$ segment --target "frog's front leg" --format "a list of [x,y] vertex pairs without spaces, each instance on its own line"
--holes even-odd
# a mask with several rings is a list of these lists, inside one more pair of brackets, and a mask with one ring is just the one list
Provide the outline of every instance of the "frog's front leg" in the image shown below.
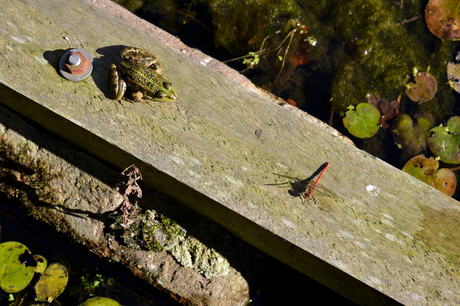
[[143,94],[141,91],[136,91],[138,92],[133,92],[132,95],[134,101],[137,102],[147,102],[143,100],[144,95]]
[[121,100],[123,97],[126,91],[127,87],[126,83],[120,76],[117,70],[117,68],[115,64],[111,64],[108,71],[108,81],[112,96],[113,99],[121,102]]

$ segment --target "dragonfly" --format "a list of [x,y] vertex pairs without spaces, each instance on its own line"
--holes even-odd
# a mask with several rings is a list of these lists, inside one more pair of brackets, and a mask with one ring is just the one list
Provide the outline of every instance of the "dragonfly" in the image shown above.
[[[282,175],[280,175],[288,178],[295,179],[295,181],[290,183],[292,190],[289,191],[290,194],[294,196],[301,196],[307,199],[311,199],[314,192],[317,189],[319,181],[320,181],[329,165],[329,162],[324,164],[323,168],[320,173],[318,178],[313,183],[311,182],[314,176],[314,175],[309,178],[301,180],[301,179],[291,177]],[[281,185],[279,184],[267,184],[270,185]],[[280,183],[283,184],[289,184],[287,183]]]

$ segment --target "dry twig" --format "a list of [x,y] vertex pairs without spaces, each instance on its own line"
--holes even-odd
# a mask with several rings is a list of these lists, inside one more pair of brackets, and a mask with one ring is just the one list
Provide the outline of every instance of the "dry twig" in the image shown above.
[[125,169],[121,174],[124,176],[128,177],[127,182],[121,182],[116,185],[117,190],[121,190],[124,189],[123,194],[123,201],[120,207],[123,217],[123,223],[121,224],[123,227],[127,227],[133,223],[132,217],[137,209],[137,200],[133,205],[130,201],[129,196],[132,194],[137,196],[137,198],[142,198],[142,191],[138,184],[137,185],[137,180],[142,179],[141,171],[133,164]]

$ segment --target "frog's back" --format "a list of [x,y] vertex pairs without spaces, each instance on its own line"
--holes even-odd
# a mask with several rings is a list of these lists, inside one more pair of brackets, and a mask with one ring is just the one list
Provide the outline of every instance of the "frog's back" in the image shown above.
[[[172,100],[176,99],[176,94],[169,81],[162,75],[156,72],[156,71],[141,64],[130,61],[122,61],[119,66],[120,71],[127,81],[129,88],[134,92],[138,91],[142,92],[143,96],[154,99],[159,99],[157,98]],[[161,97],[157,96],[159,92],[164,93]]]

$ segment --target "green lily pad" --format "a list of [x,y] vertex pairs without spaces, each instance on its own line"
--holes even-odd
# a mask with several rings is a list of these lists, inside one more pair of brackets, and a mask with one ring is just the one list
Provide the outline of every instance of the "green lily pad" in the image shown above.
[[429,29],[433,34],[439,38],[444,39],[451,39],[456,40],[460,39],[460,2],[457,0],[430,0],[426,7],[425,12],[425,20],[427,25]]
[[67,285],[68,279],[68,273],[66,269],[62,264],[56,263],[52,263],[45,271],[40,277],[35,286],[34,286],[38,302],[48,302],[53,300],[59,296],[63,292]]
[[343,121],[344,125],[349,132],[354,136],[360,138],[367,138],[372,136],[378,131],[379,127],[380,113],[376,107],[368,103],[361,103],[356,106],[356,110],[351,109],[346,112]]
[[395,118],[392,123],[391,130],[394,142],[398,147],[400,149],[413,156],[425,150],[427,145],[427,137],[428,131],[434,126],[434,119],[429,115],[419,116],[416,120],[416,124],[409,115],[403,113]]
[[119,303],[112,299],[104,297],[93,297],[84,302],[81,306],[121,306]]
[[1,289],[8,293],[15,293],[24,289],[30,282],[34,276],[35,270],[37,264],[29,249],[21,243],[13,241],[0,243],[0,285]]
[[410,83],[406,85],[406,93],[411,100],[415,102],[419,102],[420,103],[428,101],[432,99],[436,93],[437,89],[437,85],[436,81],[434,77],[428,73],[424,72],[419,72],[413,76],[416,83]]
[[454,173],[449,169],[445,168],[439,169],[439,163],[433,157],[427,158],[422,155],[418,155],[409,160],[404,166],[402,170],[403,171],[415,177],[429,185],[446,194],[452,196],[455,191],[456,187],[456,178]]
[[447,121],[446,126],[440,126],[432,128],[429,132],[430,134],[427,140],[428,146],[431,152],[435,155],[439,157],[442,162],[453,164],[460,164],[460,116],[453,116]]

